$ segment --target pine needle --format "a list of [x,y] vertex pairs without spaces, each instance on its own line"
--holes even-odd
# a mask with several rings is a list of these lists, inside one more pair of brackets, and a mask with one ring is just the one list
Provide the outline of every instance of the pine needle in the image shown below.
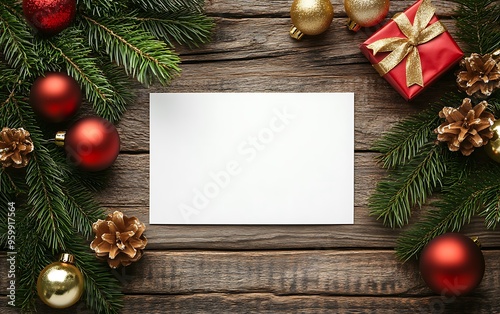
[[[28,102],[31,85],[35,79],[51,71],[66,72],[78,82],[82,89],[85,103],[90,103],[95,113],[113,122],[118,122],[128,106],[134,99],[132,77],[146,86],[156,82],[166,85],[180,73],[180,59],[173,49],[173,41],[193,47],[209,40],[213,23],[202,12],[204,0],[174,0],[170,1],[150,0],[77,0],[77,15],[71,26],[55,36],[43,37],[28,25],[22,13],[21,1],[15,0],[1,0],[0,5],[0,127],[23,128],[29,131],[35,147],[27,167],[20,171],[0,168],[0,201],[3,205],[16,200],[16,211],[17,291],[16,306],[24,312],[35,312],[37,275],[62,252],[73,253],[85,279],[84,299],[88,308],[96,313],[117,314],[123,306],[120,284],[106,264],[98,260],[88,247],[88,241],[92,236],[92,223],[104,216],[104,211],[94,199],[92,193],[105,187],[108,171],[86,173],[68,164],[64,152],[46,139],[53,138],[53,127],[36,116]],[[7,244],[8,220],[0,218],[0,245]],[[0,205],[0,215],[6,217],[8,208]]]
[[392,228],[401,227],[408,223],[413,207],[422,205],[433,191],[441,185],[441,182],[446,172],[446,165],[442,147],[432,144],[428,144],[422,148],[418,154],[408,164],[400,166],[397,170],[393,170],[390,176],[378,183],[376,190],[369,199],[370,215],[375,216],[379,219],[382,219],[384,223]]

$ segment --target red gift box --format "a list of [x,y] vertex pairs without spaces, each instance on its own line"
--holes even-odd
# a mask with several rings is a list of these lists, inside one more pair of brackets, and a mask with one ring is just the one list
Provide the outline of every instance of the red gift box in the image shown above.
[[[420,93],[429,85],[459,61],[463,55],[462,51],[434,14],[434,9],[428,0],[422,0],[417,2],[403,13],[407,17],[395,15],[395,17],[360,46],[362,52],[378,71],[406,100],[410,100]],[[406,50],[410,51],[394,68],[383,66],[387,59],[394,59],[395,55],[402,56]],[[407,85],[407,72],[413,78],[419,70],[417,66],[421,66],[421,75],[423,86],[416,84],[409,86],[414,81],[409,79]],[[404,29],[404,26],[417,28],[419,24],[426,24],[421,26],[417,40],[411,37],[412,32]],[[443,32],[436,36],[430,36],[420,41],[431,31],[430,27],[434,30],[439,29]],[[419,23],[415,24],[415,18],[419,10]],[[380,44],[389,40],[393,42],[385,45]],[[384,48],[378,50],[373,48],[375,46],[379,47],[384,46]],[[405,47],[394,48],[405,43]],[[410,71],[406,71],[408,62]],[[426,23],[430,18],[430,22]]]

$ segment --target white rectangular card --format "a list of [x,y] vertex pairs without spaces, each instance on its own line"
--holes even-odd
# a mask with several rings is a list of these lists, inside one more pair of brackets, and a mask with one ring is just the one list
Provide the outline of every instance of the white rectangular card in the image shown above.
[[168,94],[150,94],[150,224],[352,224],[354,207],[354,95],[350,93],[172,93]]

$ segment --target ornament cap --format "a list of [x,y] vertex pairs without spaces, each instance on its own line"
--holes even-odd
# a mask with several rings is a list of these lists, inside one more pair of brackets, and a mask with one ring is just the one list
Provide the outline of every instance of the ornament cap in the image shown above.
[[482,246],[482,245],[480,241],[479,242],[479,238],[478,236],[475,236],[471,237],[471,239],[480,249]]
[[63,263],[75,264],[75,259],[73,255],[68,253],[62,253],[59,258],[59,261]]
[[292,25],[290,29],[290,36],[295,39],[298,40],[299,40],[303,37],[304,33],[303,33],[293,25]]
[[351,19],[349,17],[347,21],[347,26],[349,30],[356,32],[360,30],[361,28],[361,26]]
[[66,131],[58,131],[55,136],[55,144],[60,147],[63,147],[65,142]]

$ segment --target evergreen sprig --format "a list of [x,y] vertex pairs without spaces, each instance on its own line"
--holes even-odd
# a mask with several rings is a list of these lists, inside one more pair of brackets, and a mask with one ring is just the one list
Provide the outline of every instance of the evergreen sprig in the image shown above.
[[458,36],[467,44],[469,52],[474,52],[484,54],[500,49],[500,7],[497,0],[454,0],[460,4],[457,14],[457,20]]
[[206,41],[210,36],[210,30],[213,26],[213,22],[198,12],[194,12],[186,10],[185,11],[162,13],[158,16],[158,14],[153,14],[149,12],[141,12],[134,18],[144,30],[150,33],[158,39],[163,40],[170,46],[173,47],[175,42],[186,45],[190,47],[195,46]]
[[438,124],[439,118],[437,114],[441,108],[440,104],[436,104],[420,113],[406,119],[398,123],[388,132],[384,134],[384,137],[376,141],[372,149],[382,154],[376,158],[382,165],[385,169],[392,169],[405,164],[415,157],[419,152],[423,146],[429,143],[429,138],[433,135],[433,130]]
[[143,11],[150,12],[154,11],[159,13],[184,11],[186,10],[202,13],[205,1],[203,0],[172,0],[168,1],[160,0],[130,0],[132,4],[138,5]]
[[18,69],[22,77],[28,76],[32,73],[38,74],[40,66],[40,58],[35,47],[36,42],[33,35],[26,26],[26,23],[20,19],[18,11],[20,5],[14,1],[5,1],[0,3],[0,31],[0,48],[1,46],[4,59],[12,68]]
[[[447,163],[452,169],[446,187],[441,194],[441,199],[431,204],[434,208],[427,212],[424,217],[398,239],[397,256],[404,261],[418,255],[428,242],[437,236],[449,231],[460,231],[463,225],[468,224],[473,216],[477,214],[487,216],[486,223],[488,227],[494,227],[498,221],[500,185],[500,167],[492,162],[485,161],[468,168],[462,161],[457,164],[457,160],[451,160]],[[457,176],[462,175],[462,180]]]
[[376,190],[371,196],[369,201],[371,205],[371,215],[383,220],[383,223],[393,228],[402,226],[408,223],[411,216],[411,210],[417,205],[422,206],[433,191],[440,186],[446,171],[445,154],[442,147],[437,145],[428,143],[420,149],[408,164],[403,164],[399,168],[392,171],[390,176],[378,183]]
[[[439,196],[439,200],[432,203],[430,209],[408,230],[401,234],[396,249],[397,256],[404,261],[417,256],[427,243],[435,237],[449,231],[458,231],[476,215],[484,216],[486,228],[495,228],[500,221],[500,165],[489,160],[480,149],[469,157],[464,157],[458,152],[449,152],[444,144],[435,144],[436,137],[433,131],[440,123],[438,112],[444,107],[458,107],[467,95],[457,92],[444,95],[441,101],[430,105],[429,109],[406,119],[395,126],[374,145],[373,149],[382,154],[377,158],[381,165],[388,170],[388,174],[377,186],[369,201],[370,213],[392,227],[400,227],[408,223],[413,207],[424,205],[431,195]],[[492,0],[455,0],[458,4],[457,15],[458,37],[468,45],[470,51],[482,54],[494,51],[500,47],[500,3]],[[500,118],[500,95],[498,91],[488,99],[490,105],[488,109],[493,112],[496,118]]]
[[16,0],[0,0],[0,127],[18,128],[22,127],[30,132],[35,149],[26,169],[0,169],[0,245],[7,246],[8,224],[8,202],[17,202],[15,215],[18,289],[15,305],[28,313],[36,309],[36,282],[39,272],[62,252],[72,253],[85,278],[84,299],[88,308],[96,313],[117,314],[122,307],[122,294],[120,285],[106,263],[97,260],[87,246],[92,234],[92,223],[104,217],[104,211],[94,199],[92,193],[105,187],[107,171],[87,173],[68,164],[64,153],[50,141],[54,134],[53,128],[36,117],[28,102],[30,86],[36,78],[52,71],[66,72],[81,85],[85,104],[89,103],[96,114],[114,122],[119,121],[127,106],[134,98],[131,77],[146,85],[158,82],[164,85],[180,73],[180,59],[174,50],[174,43],[193,47],[209,41],[213,22],[203,14],[204,1],[200,0],[77,0],[77,12],[75,20],[67,29],[52,37],[42,37],[30,27],[23,17],[21,2]]

